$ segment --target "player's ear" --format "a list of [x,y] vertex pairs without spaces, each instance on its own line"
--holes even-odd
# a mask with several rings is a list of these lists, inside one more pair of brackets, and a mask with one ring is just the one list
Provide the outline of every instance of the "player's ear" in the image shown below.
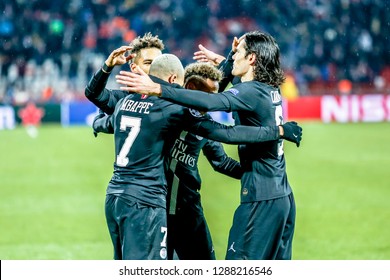
[[190,89],[203,91],[208,92],[210,92],[210,89],[205,79],[201,77],[197,76],[192,76],[194,77],[189,78],[187,82],[186,88]]
[[175,74],[171,74],[168,78],[168,82],[172,84],[176,82],[177,78],[177,75]]
[[185,85],[185,88],[188,89],[194,90],[197,89],[195,84],[194,83],[192,79],[190,79],[190,81],[189,79]]
[[130,68],[132,72],[136,72],[136,66],[138,66],[134,63],[130,63]]
[[250,65],[254,65],[256,60],[256,54],[252,53],[250,54],[249,55],[249,61]]

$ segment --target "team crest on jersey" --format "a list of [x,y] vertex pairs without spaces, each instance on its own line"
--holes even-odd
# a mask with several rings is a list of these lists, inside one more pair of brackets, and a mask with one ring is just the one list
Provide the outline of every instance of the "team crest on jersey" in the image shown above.
[[227,91],[230,91],[232,94],[237,95],[239,92],[239,90],[234,88],[231,88]]
[[189,109],[189,110],[192,116],[193,115],[195,117],[200,117],[203,115],[197,110],[193,109]]
[[162,259],[166,259],[167,257],[167,249],[166,248],[162,248],[160,251],[160,256]]

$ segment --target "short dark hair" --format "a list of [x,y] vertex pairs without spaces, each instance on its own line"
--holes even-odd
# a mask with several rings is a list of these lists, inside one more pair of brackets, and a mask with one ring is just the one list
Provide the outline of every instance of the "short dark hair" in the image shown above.
[[139,54],[142,49],[151,48],[156,48],[162,51],[165,47],[163,41],[157,37],[159,36],[157,35],[152,35],[151,32],[147,32],[149,33],[145,33],[142,37],[139,36],[133,40],[130,44],[131,48],[133,49],[129,52],[132,54],[137,54],[135,55],[137,56],[129,62],[133,62],[135,58],[138,57]]
[[252,31],[245,34],[245,40],[246,44],[245,46],[246,56],[252,53],[256,55],[256,59],[254,67],[254,80],[265,83],[274,87],[278,87],[284,82],[285,78],[283,70],[281,67],[280,58],[280,52],[279,47],[274,38],[270,35],[266,33],[259,31]]
[[186,66],[184,70],[185,71],[184,76],[184,84],[186,84],[189,79],[194,77],[195,76],[199,77],[203,79],[210,79],[214,81],[220,82],[222,78],[222,72],[209,63],[207,62],[195,62]]

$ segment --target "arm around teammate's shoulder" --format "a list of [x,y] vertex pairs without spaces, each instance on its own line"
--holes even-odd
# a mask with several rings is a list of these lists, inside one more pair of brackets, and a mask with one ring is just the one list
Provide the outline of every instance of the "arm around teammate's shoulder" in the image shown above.
[[254,126],[244,126],[240,125],[234,126],[225,125],[211,120],[202,120],[195,125],[190,128],[191,132],[209,139],[229,144],[237,144],[254,143],[270,141],[279,139],[279,128],[276,126],[256,127]]

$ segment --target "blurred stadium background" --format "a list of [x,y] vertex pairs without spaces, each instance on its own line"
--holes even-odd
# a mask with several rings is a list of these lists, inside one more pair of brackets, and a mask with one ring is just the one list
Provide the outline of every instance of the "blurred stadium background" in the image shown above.
[[[213,51],[227,55],[233,38],[253,29],[260,29],[271,33],[279,43],[287,80],[282,90],[285,100],[285,116],[289,119],[299,120],[304,128],[304,141],[299,149],[287,142],[285,146],[289,179],[293,187],[297,204],[297,222],[293,259],[390,259],[390,206],[388,202],[390,195],[390,134],[389,130],[390,112],[390,2],[383,0],[342,0],[338,1],[314,0],[269,1],[175,0],[75,0],[65,1],[33,0],[1,0],[0,21],[0,156],[0,259],[112,259],[112,249],[105,223],[103,210],[105,189],[112,172],[113,155],[113,138],[107,134],[94,139],[89,125],[97,109],[84,98],[84,88],[93,72],[98,69],[112,50],[149,31],[160,36],[166,44],[166,52],[174,53],[186,64],[192,62],[192,55],[200,42]],[[239,196],[239,182],[215,173],[202,157],[200,166],[203,183],[202,195],[205,211],[212,233],[218,258],[223,259],[229,229]],[[219,121],[230,122],[229,114],[215,113],[214,117]],[[227,152],[236,158],[236,147],[225,145]],[[118,87],[111,79],[108,87]]]

